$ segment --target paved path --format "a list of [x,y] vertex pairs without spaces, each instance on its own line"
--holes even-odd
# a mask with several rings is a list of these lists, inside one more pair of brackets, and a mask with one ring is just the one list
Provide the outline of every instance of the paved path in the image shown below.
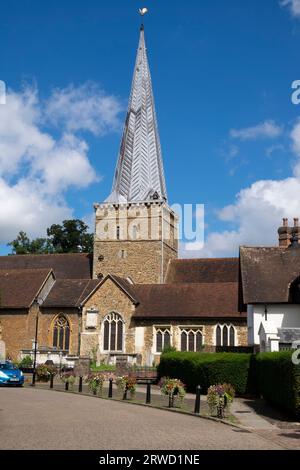
[[1,388],[0,393],[0,449],[69,449],[122,450],[143,449],[155,450],[250,449],[282,449],[281,446],[252,433],[219,423],[199,418],[124,403],[114,402],[88,397],[45,390]]

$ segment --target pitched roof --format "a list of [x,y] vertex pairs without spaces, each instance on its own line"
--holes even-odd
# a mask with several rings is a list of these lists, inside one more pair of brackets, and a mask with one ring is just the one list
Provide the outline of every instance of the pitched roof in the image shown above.
[[290,288],[291,283],[300,275],[300,248],[292,248],[290,247],[286,249],[277,247],[241,247],[240,251],[241,269],[243,292],[244,301],[249,304],[258,303],[285,303],[289,302]]
[[111,279],[132,301],[134,304],[138,303],[135,294],[134,285],[129,282],[126,278],[122,278],[115,275],[109,274],[101,280],[92,281],[94,282],[93,287],[90,288],[88,292],[84,292],[80,299],[81,305],[84,305],[87,300],[91,297],[93,293],[107,281],[107,279]]
[[134,314],[134,318],[208,318],[246,318],[245,309],[239,305],[239,285],[235,282],[225,282],[223,283],[202,283],[149,285],[134,285],[134,291],[139,301]]
[[166,283],[206,283],[239,282],[239,258],[227,258],[223,259],[219,258],[220,259],[182,259],[170,261],[167,272],[166,279]]
[[89,295],[90,292],[99,284],[99,280],[67,279],[61,279],[56,281],[42,306],[43,308],[64,307],[79,307],[82,300]]
[[32,269],[5,270],[1,269],[0,272],[0,309],[9,308],[14,309],[25,308],[29,308],[41,289],[51,272],[51,269],[38,269],[30,270]]
[[58,254],[36,255],[22,255],[0,256],[0,269],[8,270],[11,269],[53,269],[56,279],[91,279],[92,263],[92,258],[89,254],[79,253],[71,253],[69,254]]

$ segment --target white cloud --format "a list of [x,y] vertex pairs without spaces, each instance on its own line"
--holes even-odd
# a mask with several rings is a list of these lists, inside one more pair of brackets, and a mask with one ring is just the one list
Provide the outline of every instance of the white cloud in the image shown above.
[[190,256],[190,250],[194,250],[193,256],[202,257],[217,257],[237,255],[239,246],[244,244],[249,245],[278,245],[277,229],[281,223],[283,217],[291,218],[300,216],[300,119],[294,126],[290,134],[292,145],[296,158],[293,169],[293,176],[279,181],[271,180],[262,180],[256,182],[239,193],[234,204],[226,206],[218,212],[219,220],[231,225],[232,229],[209,233],[203,250],[197,251],[197,245],[190,244],[188,252],[186,244],[183,248],[183,256]]
[[[58,104],[55,111],[60,120],[60,136],[55,136],[45,129],[45,123],[49,116],[55,116],[48,106],[53,106],[53,97],[45,104],[39,98],[37,88],[27,88],[19,93],[8,91],[5,105],[0,105],[0,243],[6,243],[14,238],[20,230],[26,230],[30,236],[42,235],[50,224],[73,216],[73,211],[67,204],[64,197],[69,188],[84,188],[99,180],[88,158],[88,146],[85,140],[76,136],[75,131],[88,130],[98,134],[114,129],[118,121],[119,105],[112,108],[105,104],[107,99],[102,91],[101,95],[104,105],[98,115],[95,110],[89,114],[84,108],[84,91],[87,90],[87,103],[92,99],[92,90],[95,90],[95,100],[99,104],[99,90],[89,85],[82,85],[78,90],[73,86],[66,89],[72,91],[72,103],[69,110],[65,107],[66,101],[59,102],[63,108],[60,114]],[[83,116],[81,123],[77,114],[77,108],[82,108]],[[73,111],[77,119],[77,126],[71,124],[74,120]],[[59,90],[55,90],[55,96],[59,96]],[[103,110],[108,106],[107,116]],[[65,95],[65,89],[60,95]],[[110,102],[112,97],[107,97]]]
[[283,7],[287,7],[290,11],[292,15],[292,16],[300,18],[300,0],[281,0],[280,3]]
[[230,136],[233,138],[243,140],[243,141],[248,140],[255,140],[263,138],[268,139],[273,139],[279,137],[283,131],[281,127],[277,125],[274,121],[268,120],[255,126],[241,129],[232,129],[230,132]]
[[114,128],[118,128],[119,124],[118,114],[122,110],[119,101],[113,96],[107,96],[94,82],[89,82],[76,88],[73,84],[63,89],[56,89],[47,103],[46,110],[47,117],[51,123],[59,126],[63,125],[68,131],[73,132],[80,130],[84,130],[89,131],[96,135],[101,135]]

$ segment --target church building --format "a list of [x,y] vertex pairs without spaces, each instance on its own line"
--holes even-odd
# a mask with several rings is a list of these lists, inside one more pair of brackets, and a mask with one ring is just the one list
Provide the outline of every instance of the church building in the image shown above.
[[15,360],[32,353],[37,330],[38,362],[42,363],[47,359],[71,364],[78,356],[95,358],[99,362],[115,363],[120,356],[130,363],[149,365],[157,363],[164,348],[173,346],[182,351],[240,350],[248,346],[247,323],[247,307],[243,301],[240,262],[238,258],[218,259],[178,259],[178,218],[169,206],[164,171],[144,30],[142,25],[140,36],[129,104],[111,192],[106,201],[95,204],[94,254],[30,255],[0,257],[0,338],[5,342],[7,354]]

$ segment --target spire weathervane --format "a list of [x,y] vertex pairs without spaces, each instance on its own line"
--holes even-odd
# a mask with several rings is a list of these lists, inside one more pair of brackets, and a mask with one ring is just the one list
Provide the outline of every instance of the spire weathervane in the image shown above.
[[145,6],[144,8],[140,8],[139,11],[139,13],[141,17],[141,29],[145,28],[144,27],[143,21],[143,17],[148,13],[148,10]]
[[141,8],[143,9],[139,9],[139,12],[142,17],[147,13],[148,13],[148,9],[146,8]]

